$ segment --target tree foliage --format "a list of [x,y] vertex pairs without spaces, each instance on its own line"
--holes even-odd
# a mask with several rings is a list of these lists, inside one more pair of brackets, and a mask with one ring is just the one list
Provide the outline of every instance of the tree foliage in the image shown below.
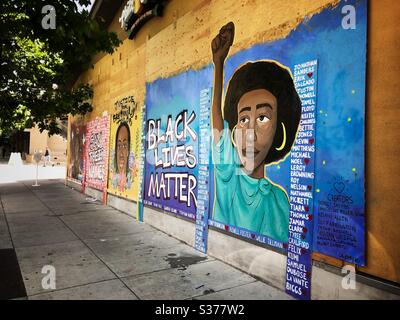
[[[84,114],[92,109],[90,102],[93,94],[92,88],[87,84],[82,84],[72,89],[72,85],[79,73],[91,67],[91,59],[96,53],[103,52],[112,53],[121,42],[115,33],[110,33],[102,29],[97,22],[89,17],[89,12],[85,10],[79,12],[77,2],[83,6],[90,4],[90,0],[81,0],[77,1],[67,0],[1,0],[0,5],[0,121],[0,134],[29,127],[36,123],[41,130],[48,129],[50,134],[59,133],[60,129],[57,124],[57,119],[64,117],[68,114]],[[56,25],[55,29],[44,29],[41,23],[47,12],[42,13],[42,8],[46,5],[52,5],[55,9]]]

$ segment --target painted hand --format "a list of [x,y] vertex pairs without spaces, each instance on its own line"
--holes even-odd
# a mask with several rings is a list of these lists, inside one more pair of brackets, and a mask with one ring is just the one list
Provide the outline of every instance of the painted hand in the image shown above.
[[233,43],[235,31],[235,27],[233,22],[229,22],[229,23],[222,27],[219,33],[212,41],[211,47],[213,55],[213,60],[214,64],[219,63],[223,63],[225,60],[229,52],[229,50]]

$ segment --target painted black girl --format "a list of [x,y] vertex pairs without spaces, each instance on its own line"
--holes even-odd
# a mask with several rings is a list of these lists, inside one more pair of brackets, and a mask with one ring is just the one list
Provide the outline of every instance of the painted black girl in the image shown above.
[[295,88],[290,71],[276,62],[268,61],[249,62],[236,70],[229,83],[222,110],[223,72],[224,64],[230,48],[232,46],[235,32],[234,24],[230,22],[222,28],[212,42],[212,49],[214,68],[214,86],[212,110],[213,142],[213,155],[215,166],[216,192],[213,219],[223,223],[247,229],[265,235],[282,242],[288,242],[289,202],[285,190],[265,177],[265,166],[282,160],[288,155],[295,139],[301,116],[301,103]]

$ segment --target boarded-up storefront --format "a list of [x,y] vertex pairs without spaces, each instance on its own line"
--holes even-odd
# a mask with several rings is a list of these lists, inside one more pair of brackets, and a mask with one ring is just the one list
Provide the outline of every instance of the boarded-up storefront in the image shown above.
[[[385,293],[371,285],[372,277],[377,284],[400,284],[400,250],[396,249],[400,235],[397,231],[400,221],[396,211],[399,201],[394,193],[394,174],[398,169],[398,150],[387,147],[399,139],[396,121],[400,101],[396,94],[399,45],[396,39],[400,5],[387,1],[350,0],[286,1],[265,0],[253,1],[192,1],[170,0],[130,8],[127,1],[119,1],[119,6],[96,1],[92,11],[93,19],[108,11],[105,21],[109,31],[117,32],[124,43],[112,54],[93,57],[94,67],[80,75],[78,82],[90,83],[94,87],[93,112],[80,119],[70,117],[68,180],[83,183],[90,167],[84,156],[88,143],[82,135],[88,124],[102,117],[110,120],[107,154],[107,183],[85,188],[89,194],[106,193],[109,204],[186,242],[203,251],[267,281],[298,298],[350,298],[362,294],[366,297],[385,297]],[[362,286],[355,291],[345,290],[342,285],[342,268],[346,265],[355,266]]]

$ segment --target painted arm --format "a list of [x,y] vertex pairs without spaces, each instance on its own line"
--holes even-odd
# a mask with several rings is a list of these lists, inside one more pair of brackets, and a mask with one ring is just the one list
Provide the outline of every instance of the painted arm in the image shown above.
[[213,39],[211,44],[213,57],[214,69],[214,86],[213,91],[212,114],[212,124],[214,136],[214,144],[218,143],[220,138],[221,133],[224,129],[222,113],[222,102],[223,80],[223,74],[224,64],[230,48],[232,46],[234,38],[235,28],[233,23],[229,21],[229,23],[222,27],[218,35]]

